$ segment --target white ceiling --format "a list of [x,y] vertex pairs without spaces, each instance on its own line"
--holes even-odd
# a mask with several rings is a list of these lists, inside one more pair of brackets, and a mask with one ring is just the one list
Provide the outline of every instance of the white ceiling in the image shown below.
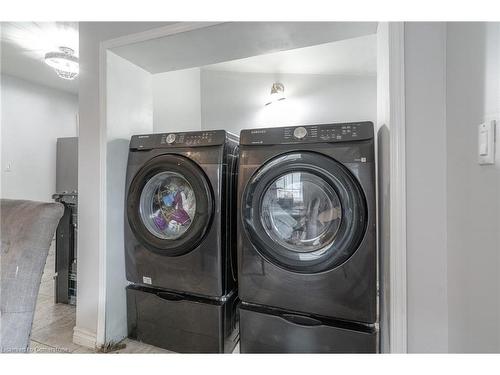
[[[153,74],[223,63],[231,60],[252,58],[254,56],[285,51],[355,38],[376,33],[377,27],[377,22],[227,22],[197,30],[185,32],[114,48],[113,52]],[[343,66],[348,65],[347,60],[353,61],[348,55],[362,56],[363,51],[358,51],[356,47],[340,46],[339,51],[344,57]],[[334,61],[339,64],[332,52],[328,57],[330,62]],[[316,55],[318,67],[321,62],[322,56],[320,52]],[[360,41],[359,45],[362,49],[369,42]],[[314,68],[311,63],[307,66]],[[261,60],[257,59],[255,65]],[[271,67],[271,62],[266,63]]]
[[256,56],[204,66],[203,69],[208,70],[254,73],[297,74],[320,74],[343,75],[376,75],[377,54],[376,33],[365,36],[318,45]]
[[[118,48],[115,52],[153,73],[186,68],[206,64],[203,69],[241,72],[356,75],[371,75],[376,73],[376,23],[245,23],[237,29],[243,34],[228,38],[234,33],[232,22],[206,29],[201,33],[184,33],[151,41]],[[64,80],[58,77],[52,68],[48,67],[43,61],[45,53],[62,45],[71,47],[78,53],[78,24],[69,22],[1,22],[1,72],[53,88],[78,94],[78,79],[71,81]],[[258,33],[257,46],[248,45],[255,37]],[[221,46],[206,41],[221,40]],[[214,38],[223,34],[222,39]],[[262,55],[266,51],[274,52]],[[214,60],[213,56],[218,56],[218,60]],[[196,39],[197,35],[204,40]],[[234,60],[239,57],[245,58]]]
[[76,94],[78,93],[78,79],[70,81],[59,78],[53,69],[44,63],[44,56],[46,52],[56,50],[60,46],[67,46],[75,50],[78,56],[78,24],[73,22],[45,22],[41,23],[31,22],[1,22],[1,67],[2,74],[6,74],[46,86]]

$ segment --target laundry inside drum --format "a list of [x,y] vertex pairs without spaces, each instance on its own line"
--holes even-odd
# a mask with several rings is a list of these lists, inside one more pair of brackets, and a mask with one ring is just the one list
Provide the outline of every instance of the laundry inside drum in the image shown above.
[[139,207],[141,220],[150,233],[161,239],[172,240],[181,237],[189,228],[193,222],[196,209],[196,200],[193,188],[190,184],[181,174],[174,172],[160,172],[152,177],[145,185],[141,194]]

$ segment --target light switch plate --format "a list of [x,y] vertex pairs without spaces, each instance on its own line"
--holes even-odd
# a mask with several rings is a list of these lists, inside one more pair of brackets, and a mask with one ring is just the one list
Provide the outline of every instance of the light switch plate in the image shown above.
[[480,165],[489,165],[495,163],[495,128],[496,124],[494,120],[480,124],[478,127],[478,161]]

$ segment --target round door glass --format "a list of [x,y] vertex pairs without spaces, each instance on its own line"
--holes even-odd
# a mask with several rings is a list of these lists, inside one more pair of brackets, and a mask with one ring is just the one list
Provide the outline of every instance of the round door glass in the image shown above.
[[163,239],[173,240],[178,238],[188,230],[193,221],[196,208],[196,200],[193,188],[187,180],[180,174],[173,172],[161,172],[152,177],[145,185],[141,193],[139,210],[141,219],[147,230],[157,237]]
[[294,172],[283,175],[275,180],[264,193],[261,203],[261,222],[268,236],[276,242],[289,250],[300,253],[317,251],[327,247],[332,243],[340,226],[342,211],[339,198],[332,186],[315,174],[304,172]]

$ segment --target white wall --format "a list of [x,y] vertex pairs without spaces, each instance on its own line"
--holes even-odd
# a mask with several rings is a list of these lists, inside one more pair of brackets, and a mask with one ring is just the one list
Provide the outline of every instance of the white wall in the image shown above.
[[154,124],[154,131],[159,132],[178,131],[182,130],[186,131],[197,130],[201,130],[201,102],[200,79],[200,68],[189,69],[157,74],[153,75]]
[[[1,168],[2,198],[23,199],[42,201],[53,201],[51,197],[55,192],[56,188],[56,138],[61,137],[73,137],[77,135],[77,127],[78,99],[76,95],[46,87],[3,74],[1,80],[1,141],[2,163]],[[10,171],[6,170],[10,164]]]
[[[240,129],[273,126],[367,120],[376,121],[376,76],[347,76],[292,74],[282,75],[205,70],[197,68],[153,75],[154,119],[154,132],[183,131],[206,129],[225,129],[239,135]],[[287,99],[269,106],[263,105],[268,101],[271,84],[276,81],[284,82]]]
[[100,327],[100,333],[101,337],[97,337],[98,328],[99,284],[99,268],[100,264],[99,251],[100,246],[99,242],[101,231],[105,229],[105,223],[101,221],[101,198],[105,192],[104,176],[101,172],[101,163],[103,156],[101,152],[101,144],[106,134],[100,127],[100,115],[101,107],[99,99],[99,52],[100,42],[106,40],[146,30],[165,25],[165,23],[139,22],[80,22],[79,27],[80,70],[79,83],[79,189],[79,218],[78,245],[79,249],[78,270],[78,287],[75,334],[73,338],[75,342],[88,346],[102,345],[104,341],[104,329]]
[[454,352],[500,352],[500,143],[500,125],[497,121],[496,165],[484,166],[477,165],[477,125],[488,119],[500,120],[500,23],[447,23],[447,104],[447,151],[448,169],[446,174],[447,182],[448,285],[449,319],[449,351]]
[[[407,142],[408,308],[408,347],[411,352],[449,351],[454,352],[500,352],[500,156],[496,155],[496,165],[482,166],[477,165],[477,125],[485,120],[500,119],[500,23],[406,23],[405,57]],[[497,151],[500,132],[497,127]]]
[[[276,75],[272,74],[213,71],[201,69],[201,116],[203,129],[226,129],[238,135],[241,129],[249,128],[351,121],[376,120],[376,77],[291,74]],[[277,81],[282,82],[285,87],[286,100],[266,106],[272,84]]]
[[445,75],[446,27],[444,23],[405,23],[406,145],[407,225],[407,264],[408,352],[446,352],[448,348],[447,259],[446,210],[446,181],[447,167],[446,150]]
[[106,99],[107,109],[106,190],[106,302],[106,333],[105,338],[106,342],[117,342],[127,336],[126,286],[124,240],[124,211],[126,171],[130,137],[135,134],[153,133],[153,101],[152,78],[151,74],[115,54],[107,52],[107,95]]

